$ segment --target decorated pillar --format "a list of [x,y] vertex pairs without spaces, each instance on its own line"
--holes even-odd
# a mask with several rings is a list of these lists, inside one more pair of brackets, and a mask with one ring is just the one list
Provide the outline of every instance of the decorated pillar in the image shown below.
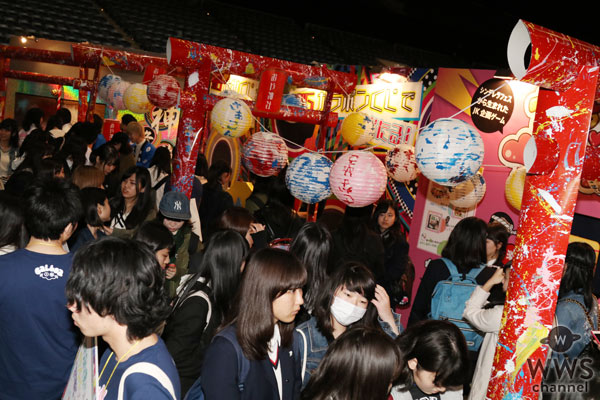
[[[87,117],[88,109],[88,90],[81,87],[78,91],[78,122],[85,122]],[[79,73],[80,79],[87,79],[87,68],[81,67]]]
[[[508,292],[487,397],[494,399],[537,399],[540,393],[540,386],[548,349],[547,340],[552,326],[564,260],[573,218],[598,77],[596,55],[600,54],[597,47],[521,20],[514,29],[509,42],[509,63],[516,78],[551,90],[540,90],[531,144],[525,158],[530,171],[526,179]],[[531,58],[528,65],[523,65],[525,52],[531,44]]]
[[200,44],[173,38],[170,38],[167,45],[167,60],[170,65],[182,67],[188,71],[185,80],[185,85],[181,95],[181,116],[178,128],[176,151],[177,156],[173,161],[173,172],[171,178],[171,184],[173,189],[181,192],[191,197],[194,173],[199,147],[205,126],[206,104],[205,98],[208,94],[210,81],[210,61],[203,58],[200,52]]

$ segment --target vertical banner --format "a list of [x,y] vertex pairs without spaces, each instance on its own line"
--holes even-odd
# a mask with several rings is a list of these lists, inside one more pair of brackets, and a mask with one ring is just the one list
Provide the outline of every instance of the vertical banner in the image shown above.
[[68,383],[62,397],[63,400],[99,400],[97,383],[98,381],[98,353],[97,338],[84,337],[83,341],[78,350]]
[[270,113],[277,113],[280,109],[283,96],[283,93],[287,78],[287,74],[282,70],[270,68],[262,72],[260,81],[258,95],[254,109],[258,111]]

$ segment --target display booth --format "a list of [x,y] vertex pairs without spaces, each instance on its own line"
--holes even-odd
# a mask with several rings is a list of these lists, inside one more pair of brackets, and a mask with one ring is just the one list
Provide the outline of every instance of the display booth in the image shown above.
[[[464,217],[475,216],[491,221],[502,215],[512,233],[507,260],[514,262],[488,397],[496,399],[514,396],[535,398],[542,378],[531,366],[546,359],[555,306],[574,214],[598,218],[600,188],[600,117],[593,111],[598,92],[597,47],[524,21],[519,21],[509,40],[508,53],[512,76],[498,76],[498,71],[469,69],[305,65],[172,38],[167,41],[166,58],[81,44],[71,44],[69,52],[6,46],[0,48],[0,114],[13,116],[18,107],[5,111],[7,97],[25,96],[23,81],[55,85],[58,107],[68,91],[78,89],[77,112],[80,122],[102,112],[107,137],[115,128],[117,119],[125,112],[135,114],[148,125],[147,137],[157,145],[168,144],[175,147],[171,187],[190,196],[198,152],[204,153],[209,162],[222,158],[232,166],[234,182],[231,191],[240,205],[251,192],[246,183],[252,175],[271,176],[283,173],[290,192],[308,210],[307,219],[315,218],[317,206],[337,208],[367,206],[386,196],[400,204],[402,224],[409,238],[411,258],[415,266],[414,295],[429,260],[439,257],[453,227]],[[75,68],[79,74],[50,75],[13,68],[13,60],[49,63]],[[399,310],[406,322],[410,307]],[[11,92],[6,79],[14,80]]]

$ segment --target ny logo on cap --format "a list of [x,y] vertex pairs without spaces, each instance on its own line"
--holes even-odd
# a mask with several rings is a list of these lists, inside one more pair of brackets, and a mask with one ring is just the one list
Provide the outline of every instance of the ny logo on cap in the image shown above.
[[182,206],[182,205],[181,201],[175,201],[174,206],[175,210],[181,210]]

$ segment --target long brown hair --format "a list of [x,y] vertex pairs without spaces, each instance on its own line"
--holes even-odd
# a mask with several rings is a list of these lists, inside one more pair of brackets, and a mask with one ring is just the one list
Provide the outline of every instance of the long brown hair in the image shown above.
[[[251,360],[261,360],[266,358],[268,353],[268,343],[273,336],[274,328],[273,301],[288,290],[302,288],[306,281],[307,274],[305,269],[295,256],[286,251],[272,248],[264,248],[251,255],[246,264],[241,283],[234,304],[233,312],[225,322],[224,326],[236,323],[236,336],[245,356]],[[278,322],[282,341],[282,347],[288,347],[292,345],[294,324]]]

